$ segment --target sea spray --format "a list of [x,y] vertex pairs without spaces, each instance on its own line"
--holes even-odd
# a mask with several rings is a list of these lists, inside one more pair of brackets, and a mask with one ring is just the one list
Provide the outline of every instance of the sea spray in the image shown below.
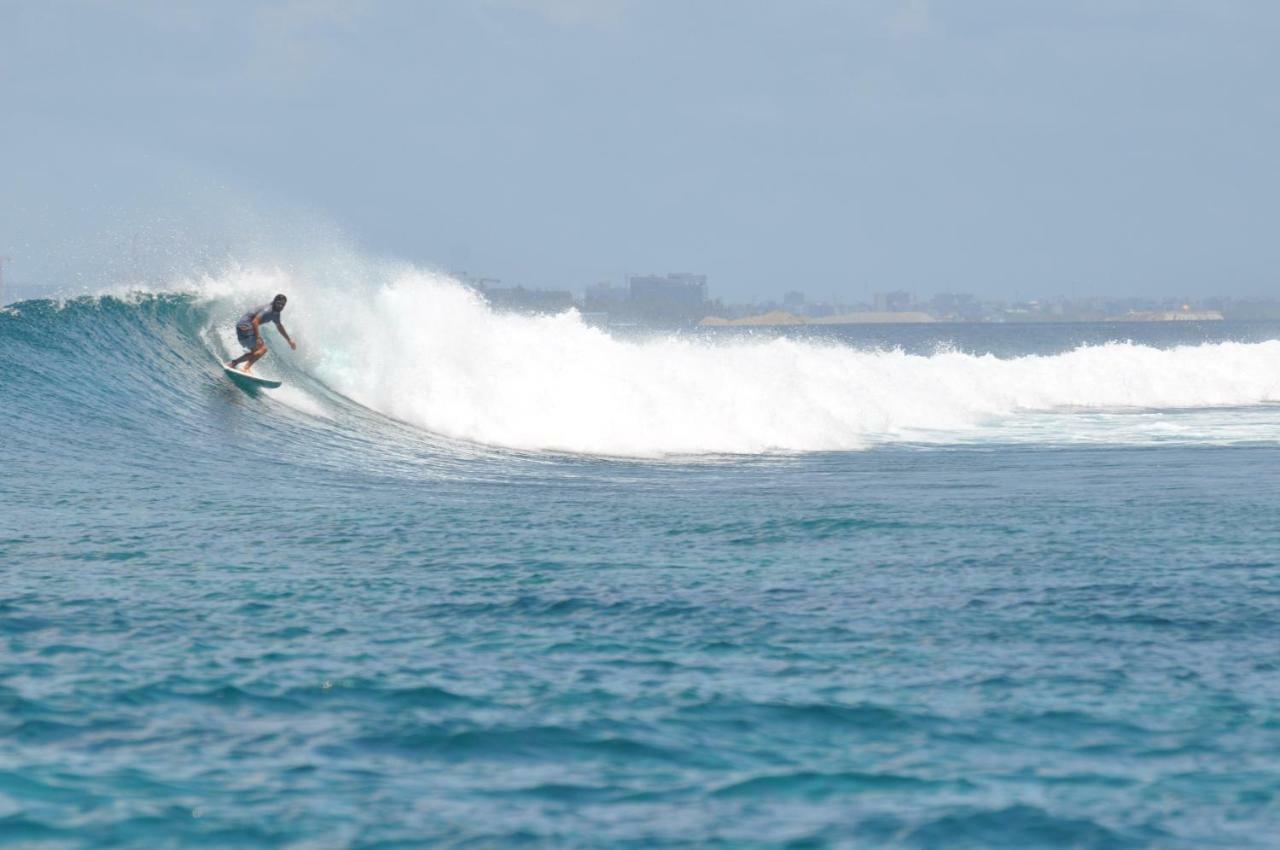
[[[298,374],[370,410],[433,434],[476,444],[522,450],[637,457],[857,450],[887,443],[1047,442],[1165,439],[1172,434],[1189,441],[1275,440],[1268,415],[1244,430],[1230,411],[1280,401],[1280,341],[1209,343],[1162,348],[1129,342],[1084,345],[1059,353],[1001,357],[944,347],[925,354],[784,336],[720,337],[695,333],[664,333],[625,339],[584,323],[576,312],[533,316],[497,312],[477,293],[449,277],[402,266],[344,264],[335,275],[248,268],[167,287],[191,297],[213,355],[236,351],[232,323],[244,308],[282,290],[292,298],[283,319],[301,345],[293,354],[268,330],[267,341],[277,349],[263,368],[288,364]],[[301,388],[274,400],[314,415],[317,407]],[[117,291],[108,300],[128,311],[146,303]],[[1196,421],[1174,423],[1165,413],[1183,415],[1206,413]],[[1123,423],[1097,417],[1128,413]]]
[[[295,292],[288,316],[306,338],[305,365],[319,381],[364,406],[439,435],[509,448],[623,456],[854,450],[889,441],[958,439],[1032,412],[1186,409],[1254,405],[1280,399],[1280,342],[1204,344],[1163,349],[1123,342],[1080,347],[1057,355],[1002,358],[947,349],[930,356],[789,338],[718,339],[689,334],[665,334],[626,340],[584,323],[576,312],[535,316],[494,312],[479,294],[444,276],[401,268],[363,286],[328,286],[252,272],[255,295],[277,287]],[[206,293],[245,292],[245,274],[207,286]]]

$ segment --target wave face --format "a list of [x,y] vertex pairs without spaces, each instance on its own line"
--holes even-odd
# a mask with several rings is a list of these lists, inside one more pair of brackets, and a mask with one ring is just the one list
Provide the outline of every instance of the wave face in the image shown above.
[[[774,337],[717,337],[692,334],[620,338],[588,325],[573,311],[551,317],[495,313],[475,292],[446,277],[398,267],[371,273],[359,281],[319,282],[281,272],[246,271],[174,285],[172,297],[115,295],[94,300],[92,322],[83,320],[89,301],[60,310],[29,302],[10,312],[8,333],[37,333],[50,342],[78,346],[82,364],[120,357],[120,344],[144,325],[193,365],[236,350],[232,323],[246,306],[266,301],[277,290],[291,294],[285,323],[302,344],[295,355],[269,330],[273,353],[259,368],[288,374],[292,388],[272,398],[309,415],[322,413],[334,396],[434,435],[468,443],[519,450],[639,457],[859,450],[885,443],[960,443],[976,441],[1119,442],[1166,440],[1221,442],[1275,439],[1280,388],[1280,340],[1159,346],[1110,341],[1057,353],[1004,357],[942,349],[930,354],[856,347],[843,342]],[[175,369],[160,350],[148,369]]]

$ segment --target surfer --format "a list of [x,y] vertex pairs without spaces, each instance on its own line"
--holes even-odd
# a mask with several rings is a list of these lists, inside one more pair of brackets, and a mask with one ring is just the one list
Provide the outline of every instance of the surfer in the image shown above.
[[236,324],[237,339],[246,353],[228,363],[229,367],[236,368],[240,363],[244,363],[243,372],[249,373],[252,367],[268,350],[261,336],[260,327],[263,322],[273,322],[280,333],[295,351],[297,347],[281,323],[280,316],[287,302],[287,297],[283,294],[277,294],[271,303],[251,310],[243,315]]

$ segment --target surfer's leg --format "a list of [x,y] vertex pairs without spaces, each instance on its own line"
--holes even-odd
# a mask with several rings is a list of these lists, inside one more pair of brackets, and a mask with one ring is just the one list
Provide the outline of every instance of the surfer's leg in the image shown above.
[[253,365],[267,353],[267,348],[264,344],[243,357],[247,361],[243,371],[249,373]]
[[247,362],[250,367],[261,355],[254,350],[250,350],[233,360],[229,361],[229,366],[235,369],[239,364]]
[[228,363],[231,368],[234,368],[244,361],[249,360],[251,365],[257,345],[257,341],[250,325],[237,325],[236,329],[237,335],[237,340],[246,352]]

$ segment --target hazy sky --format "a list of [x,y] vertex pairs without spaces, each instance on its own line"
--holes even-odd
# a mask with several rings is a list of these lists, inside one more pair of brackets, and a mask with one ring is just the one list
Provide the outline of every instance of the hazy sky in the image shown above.
[[525,284],[574,288],[631,272],[685,270],[709,274],[712,293],[729,299],[773,297],[795,287],[815,297],[863,298],[874,290],[970,291],[985,295],[1280,293],[1280,3],[1221,0],[847,0],[843,1],[433,0],[228,2],[0,0],[0,254],[10,255],[10,285],[64,285],[69,276],[114,273],[129,255],[288,254],[338,238],[369,252]]

